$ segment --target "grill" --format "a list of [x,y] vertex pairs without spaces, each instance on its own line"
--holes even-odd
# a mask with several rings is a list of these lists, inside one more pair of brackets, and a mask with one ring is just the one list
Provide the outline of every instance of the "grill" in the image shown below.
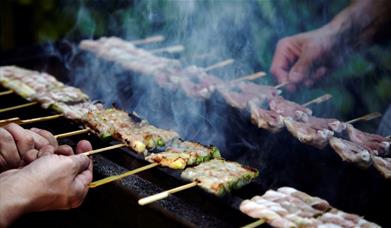
[[[249,116],[227,105],[218,97],[214,97],[205,104],[208,116],[200,120],[198,129],[201,133],[218,134],[224,131],[225,144],[216,144],[223,152],[223,157],[229,160],[233,160],[259,169],[260,175],[256,180],[243,188],[221,198],[214,197],[197,188],[176,194],[162,201],[143,207],[137,206],[137,199],[183,184],[178,172],[163,168],[157,168],[143,172],[95,189],[91,189],[83,206],[77,209],[65,212],[48,212],[28,215],[19,220],[14,226],[53,224],[66,227],[71,226],[95,225],[102,226],[157,226],[170,227],[175,226],[198,227],[237,227],[254,221],[237,210],[241,200],[264,193],[267,189],[283,186],[290,186],[326,199],[334,206],[346,211],[359,214],[383,226],[391,225],[387,217],[387,210],[382,209],[391,202],[391,184],[381,177],[374,168],[363,170],[343,162],[329,146],[321,150],[300,143],[285,130],[276,134],[272,134],[257,128],[248,121]],[[59,56],[72,56],[72,49],[65,43],[57,43],[56,48],[62,55],[54,55],[43,52],[43,46],[6,53],[1,57],[1,65],[17,65],[23,67],[49,72],[63,82],[71,82],[69,69],[76,67],[83,67],[85,56],[90,54],[81,51],[70,63]],[[99,179],[137,168],[146,164],[142,157],[126,149],[117,150],[94,156],[94,179]],[[120,88],[119,93],[123,95],[120,99],[128,102],[130,111],[141,98],[150,95],[137,90],[140,80],[132,80],[133,74],[116,65],[121,79],[126,80],[128,86]],[[167,109],[169,103],[175,103],[184,97],[169,94],[174,100],[153,104],[164,116],[164,121],[159,117],[148,116],[148,120],[156,126],[167,128],[173,123],[175,117],[171,109]],[[65,119],[58,119],[33,125],[48,130],[56,134],[76,130],[81,127]],[[1,119],[9,118],[17,116],[24,119],[54,114],[37,106],[22,109],[0,114]],[[95,149],[109,145],[92,135],[84,135],[60,140],[61,142],[74,146],[77,141],[84,138],[90,139]],[[21,104],[25,101],[16,95],[8,95],[1,98],[1,108]],[[220,118],[223,131],[210,124],[207,118]],[[112,65],[110,62],[94,59],[104,69]],[[143,82],[158,89],[158,85],[146,78]],[[200,101],[190,99],[185,101],[191,106]],[[224,110],[224,115],[215,112],[212,107],[219,107],[219,110]],[[170,91],[159,91],[163,97]]]

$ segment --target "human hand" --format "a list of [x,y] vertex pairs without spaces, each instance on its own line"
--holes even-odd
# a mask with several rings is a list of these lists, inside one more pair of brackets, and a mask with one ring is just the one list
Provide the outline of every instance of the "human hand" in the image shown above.
[[0,171],[23,166],[29,163],[39,157],[45,154],[56,153],[66,155],[74,154],[69,146],[58,146],[58,143],[54,136],[49,132],[41,129],[33,128],[29,130],[23,128],[16,124],[12,123],[0,129]]
[[[30,164],[21,169],[13,169],[0,174],[1,185],[0,192],[0,225],[8,225],[16,218],[25,213],[39,211],[66,209],[78,207],[84,199],[88,191],[88,185],[92,179],[92,162],[87,156],[80,154],[78,155],[66,156],[54,154],[50,154],[37,159]],[[91,144],[87,141],[80,141],[77,146],[76,153],[82,153],[92,149]]]
[[325,76],[328,70],[336,64],[342,59],[338,57],[344,53],[339,46],[340,40],[338,32],[333,29],[329,26],[325,26],[321,28],[310,32],[303,33],[289,37],[284,38],[279,41],[276,48],[270,72],[275,76],[279,83],[288,83],[287,88],[288,90],[293,91],[302,84],[306,86],[311,86],[318,80]]

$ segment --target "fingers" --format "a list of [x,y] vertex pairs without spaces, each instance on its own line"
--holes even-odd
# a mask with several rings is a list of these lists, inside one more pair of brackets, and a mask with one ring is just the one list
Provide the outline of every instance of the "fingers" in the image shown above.
[[20,162],[20,155],[19,155],[17,147],[13,137],[10,132],[9,132],[3,128],[0,128],[0,153],[1,157],[0,159],[1,169],[13,168],[17,168],[19,166]]
[[49,155],[54,154],[55,148],[52,146],[50,145],[46,145],[42,147],[39,151],[37,157],[38,158]]
[[80,155],[71,156],[70,158],[71,158],[74,164],[72,169],[75,175],[78,174],[82,173],[83,171],[88,170],[89,166],[91,162],[91,160],[85,155],[80,154]]
[[34,149],[34,141],[32,136],[23,128],[16,124],[12,123],[7,125],[3,128],[5,129],[11,134],[14,140],[17,147],[17,150],[21,158],[22,156],[23,158],[23,154],[32,149]]
[[317,60],[316,56],[314,56],[314,52],[311,50],[306,49],[301,55],[298,60],[293,66],[288,75],[289,81],[295,84],[299,83],[303,81],[307,78],[308,78],[315,64],[316,59]]
[[61,145],[57,147],[54,152],[55,154],[67,156],[74,155],[73,148],[68,145]]
[[51,144],[52,146],[56,147],[58,146],[58,142],[56,138],[53,135],[53,134],[48,131],[41,129],[35,128],[31,128],[30,130],[35,133],[38,135],[42,137],[41,138],[37,137],[37,140],[41,140],[39,141],[42,142],[42,138],[47,139],[47,142]]
[[22,158],[25,163],[25,164],[29,164],[33,161],[38,158],[39,151],[37,149],[33,149],[29,151],[24,154],[23,158]]
[[92,150],[92,146],[90,142],[86,140],[81,140],[77,145],[76,150],[76,154],[84,153],[85,152],[90,151]]
[[295,47],[295,43],[298,40],[294,37],[289,37],[280,40],[277,45],[274,55],[271,68],[270,70],[273,75],[275,76],[279,83],[284,83],[288,81],[288,74],[290,66],[297,60],[299,52]]

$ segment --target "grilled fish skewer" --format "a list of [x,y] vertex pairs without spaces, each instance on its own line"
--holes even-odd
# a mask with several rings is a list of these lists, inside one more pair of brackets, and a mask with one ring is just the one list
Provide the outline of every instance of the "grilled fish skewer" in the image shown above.
[[14,91],[12,90],[8,90],[6,91],[0,92],[0,96],[8,95],[14,93]]
[[111,182],[124,178],[128,176],[133,175],[140,172],[150,169],[159,165],[158,163],[151,163],[151,164],[126,172],[122,174],[112,176],[90,183],[89,186],[90,188],[94,188]]
[[194,181],[194,182],[189,183],[169,190],[158,193],[154,195],[143,198],[138,201],[138,204],[143,206],[144,205],[149,204],[162,199],[166,198],[170,195],[174,193],[188,189],[194,187],[198,185],[198,182]]
[[14,106],[6,108],[0,109],[0,113],[2,113],[10,111],[19,109],[32,106],[38,104],[38,102],[34,101],[32,102],[31,102],[24,104]]

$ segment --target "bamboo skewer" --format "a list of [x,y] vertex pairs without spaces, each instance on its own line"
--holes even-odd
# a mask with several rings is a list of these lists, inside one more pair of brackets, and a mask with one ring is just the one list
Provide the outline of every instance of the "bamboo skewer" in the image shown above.
[[6,108],[0,109],[0,113],[1,113],[5,112],[19,109],[32,106],[38,104],[38,102],[34,101],[32,102],[31,102],[24,104],[10,107]]
[[258,220],[252,223],[246,225],[241,228],[254,228],[259,226],[265,223],[265,220],[261,219]]
[[332,98],[332,95],[330,94],[327,94],[323,95],[319,97],[309,101],[303,104],[302,106],[306,107],[312,104],[319,104]]
[[281,83],[273,87],[276,89],[282,88],[283,87],[289,84],[289,82],[283,82],[285,83]]
[[196,181],[189,183],[172,189],[153,195],[143,198],[138,201],[138,204],[143,206],[144,205],[166,198],[171,194],[188,189],[194,187],[198,185],[198,182],[194,182]]
[[359,121],[370,121],[370,120],[378,118],[382,116],[382,114],[377,112],[372,112],[374,113],[370,113],[366,115],[353,119],[346,122],[348,124],[352,124]]
[[234,83],[247,80],[247,81],[251,80],[255,80],[262,77],[266,76],[266,73],[261,71],[259,72],[257,72],[253,74],[244,76],[242,77],[231,80],[230,83]]
[[5,90],[7,91],[0,92],[0,96],[8,95],[14,93],[14,91],[12,90]]
[[116,149],[128,146],[126,144],[120,143],[122,144],[118,144],[102,148],[94,150],[88,151],[81,154],[83,154],[87,156],[93,155],[99,153],[107,151]]
[[134,40],[129,42],[132,43],[134,45],[143,45],[153,43],[160,42],[165,40],[165,37],[160,35],[156,35],[158,36],[154,36],[148,37],[144,39]]
[[48,116],[44,117],[40,117],[31,119],[24,120],[20,120],[20,122],[18,122],[19,125],[28,124],[36,123],[55,119],[65,116],[62,114],[57,114],[55,115]]
[[232,59],[228,59],[217,63],[204,68],[205,73],[206,72],[219,68],[224,67],[224,66],[232,64],[235,61]]
[[64,137],[69,137],[81,134],[88,133],[90,130],[90,128],[87,128],[83,129],[70,132],[59,134],[55,135],[54,137],[57,139],[66,138]]
[[15,123],[21,125],[25,124],[29,124],[41,122],[55,119],[65,116],[62,114],[57,114],[55,115],[54,115],[43,117],[34,118],[25,120],[21,120],[21,119],[17,117],[3,120],[0,120],[0,126],[3,126],[9,123]]
[[13,123],[21,120],[17,117],[15,117],[13,118],[0,120],[0,127],[7,125],[9,123]]
[[171,46],[162,48],[149,50],[149,52],[154,53],[160,53],[164,52],[171,53],[175,53],[184,51],[184,46],[182,45],[174,45],[176,46]]
[[150,164],[145,166],[129,171],[122,174],[112,176],[90,183],[89,186],[90,188],[94,188],[111,182],[121,179],[134,174],[150,169],[159,165],[158,163],[152,163]]

